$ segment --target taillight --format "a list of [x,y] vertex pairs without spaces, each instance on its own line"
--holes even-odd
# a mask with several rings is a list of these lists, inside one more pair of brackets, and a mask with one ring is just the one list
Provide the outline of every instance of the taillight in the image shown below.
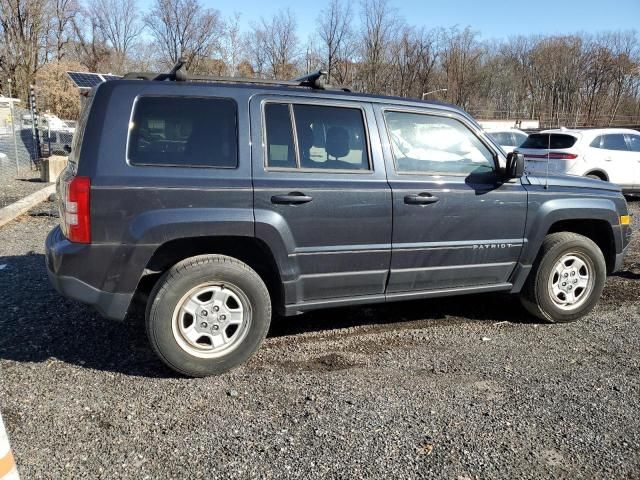
[[531,158],[548,159],[546,158],[553,159],[572,160],[577,158],[578,156],[577,154],[557,152],[550,152],[547,154],[525,154],[526,157]]
[[64,215],[62,219],[63,225],[63,230],[66,236],[70,241],[78,243],[91,243],[90,214],[90,179],[87,177],[75,176],[66,181],[63,210]]

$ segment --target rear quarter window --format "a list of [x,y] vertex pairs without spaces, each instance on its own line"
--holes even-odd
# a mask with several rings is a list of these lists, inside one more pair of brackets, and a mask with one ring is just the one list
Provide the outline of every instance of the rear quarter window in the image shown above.
[[538,134],[530,134],[520,147],[522,148],[535,149],[562,149],[571,148],[576,143],[577,138],[571,135],[565,134],[548,134],[538,133]]
[[133,165],[192,167],[236,168],[238,164],[237,112],[236,104],[232,99],[216,98],[188,97],[145,96],[137,98],[129,128],[128,161]]

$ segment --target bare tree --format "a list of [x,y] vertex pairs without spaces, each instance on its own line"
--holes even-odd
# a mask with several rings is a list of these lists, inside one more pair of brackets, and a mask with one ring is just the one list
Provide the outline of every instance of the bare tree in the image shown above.
[[120,65],[119,71],[123,68],[126,58],[135,42],[141,34],[143,27],[140,14],[135,0],[90,0],[89,6],[89,10],[102,37],[115,54],[116,60]]
[[363,89],[370,92],[380,93],[385,91],[389,86],[389,80],[392,72],[390,67],[391,51],[391,45],[396,41],[401,23],[396,11],[389,6],[387,0],[363,0],[362,5],[361,57],[360,76]]
[[22,98],[27,99],[29,85],[33,83],[38,69],[45,57],[47,40],[48,20],[48,14],[46,0],[0,0],[0,70],[8,77],[13,78],[16,88],[15,92]]
[[269,19],[262,18],[259,24],[253,25],[248,38],[249,49],[256,57],[257,62],[256,71],[260,72],[267,68],[269,76],[278,79],[287,79],[295,75],[297,69],[296,64],[299,54],[297,45],[298,39],[296,33],[296,20],[290,9],[280,11]]
[[469,108],[474,92],[482,82],[482,72],[481,68],[484,49],[477,41],[477,34],[468,27],[463,30],[454,27],[444,33],[441,55],[443,72],[446,80],[447,96],[452,102],[465,108]]
[[53,57],[58,61],[62,60],[68,52],[68,46],[72,39],[73,33],[73,21],[80,11],[79,3],[75,0],[50,0],[50,7],[55,13],[51,17],[51,23],[50,32],[51,38],[50,42],[52,50]]
[[338,64],[345,61],[346,51],[345,47],[351,42],[352,31],[350,22],[352,13],[350,3],[339,0],[332,0],[327,8],[321,12],[318,18],[318,26],[317,33],[320,41],[319,52],[318,52],[321,59],[321,67],[326,70],[330,81],[343,76],[336,73]]
[[111,51],[102,35],[96,21],[86,11],[72,20],[72,25],[75,39],[74,44],[75,50],[74,57],[91,72],[97,72],[109,70],[111,55]]
[[203,8],[197,0],[156,0],[148,14],[144,17],[144,21],[159,48],[164,63],[169,64],[175,63],[179,57],[186,58],[186,67],[193,72],[199,72],[199,68],[205,64],[207,59],[211,58],[214,53],[219,52],[221,46],[219,41],[223,32],[223,25],[217,10]]
[[226,64],[227,68],[225,73],[231,76],[236,76],[238,73],[238,67],[244,54],[245,46],[240,28],[240,22],[241,14],[236,12],[225,22],[222,49],[223,57]]

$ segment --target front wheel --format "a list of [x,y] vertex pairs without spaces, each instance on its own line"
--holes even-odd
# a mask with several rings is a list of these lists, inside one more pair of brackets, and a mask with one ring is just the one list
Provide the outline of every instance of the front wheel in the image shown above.
[[151,295],[146,314],[146,324],[149,341],[160,359],[171,368],[184,375],[198,377],[220,374],[244,362],[259,348],[267,333],[271,318],[271,303],[267,288],[259,275],[246,264],[234,258],[220,255],[203,255],[187,259],[175,265],[160,278]]
[[574,321],[590,312],[596,304],[603,290],[606,278],[606,266],[603,254],[597,245],[587,237],[569,232],[559,232],[547,236],[520,295],[522,304],[531,314],[544,321],[551,323],[558,323]]

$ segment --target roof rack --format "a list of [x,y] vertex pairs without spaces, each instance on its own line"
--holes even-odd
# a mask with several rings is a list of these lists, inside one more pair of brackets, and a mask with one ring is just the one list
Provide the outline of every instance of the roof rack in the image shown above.
[[350,89],[343,87],[332,86],[327,83],[327,72],[322,70],[302,76],[293,80],[282,80],[218,76],[196,75],[191,75],[182,69],[186,63],[185,59],[181,57],[168,73],[138,72],[130,72],[124,75],[122,79],[132,79],[158,81],[203,81],[229,83],[240,83],[259,84],[281,86],[304,87],[321,90],[339,90],[349,92]]

